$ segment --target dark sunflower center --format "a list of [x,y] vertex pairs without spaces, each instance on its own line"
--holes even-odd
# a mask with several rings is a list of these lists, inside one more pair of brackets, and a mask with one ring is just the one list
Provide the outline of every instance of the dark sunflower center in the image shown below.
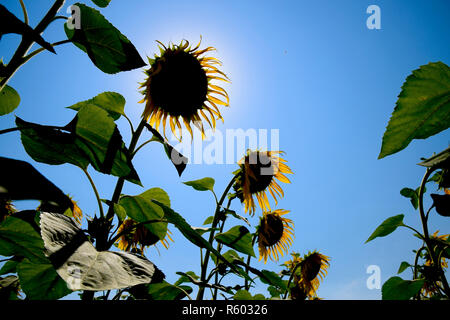
[[245,160],[249,165],[249,169],[253,174],[254,178],[249,174],[250,184],[250,192],[253,193],[264,191],[268,187],[272,181],[274,172],[273,171],[272,163],[270,157],[263,153],[258,152],[254,152],[247,156]]
[[304,275],[308,281],[312,281],[318,274],[320,270],[322,264],[322,260],[319,256],[315,255],[313,255],[303,261],[303,265],[302,267],[304,271]]
[[138,242],[143,246],[149,246],[153,245],[159,241],[160,239],[149,230],[147,228],[143,227],[139,227],[136,231],[136,237]]
[[174,50],[168,49],[161,58],[157,59],[152,67],[156,72],[151,76],[150,93],[151,98],[156,105],[173,116],[180,116],[189,117],[196,113],[197,110],[202,108],[203,103],[207,100],[208,79],[205,71],[196,57],[189,53],[182,50]]
[[269,247],[274,245],[279,242],[283,235],[284,228],[282,219],[278,216],[273,214],[267,214],[263,219],[261,225],[261,234],[262,238],[261,239],[264,246]]

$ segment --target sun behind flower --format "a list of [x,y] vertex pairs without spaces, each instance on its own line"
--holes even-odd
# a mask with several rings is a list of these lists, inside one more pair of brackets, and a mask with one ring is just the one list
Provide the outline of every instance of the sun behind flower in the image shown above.
[[183,40],[179,45],[172,44],[167,47],[159,41],[160,56],[156,55],[154,59],[149,59],[151,68],[145,71],[147,78],[140,88],[143,88],[144,99],[140,102],[145,103],[145,107],[142,117],[158,130],[161,123],[165,134],[166,122],[168,121],[172,132],[176,137],[176,127],[179,131],[179,141],[182,137],[181,120],[192,136],[192,124],[199,128],[204,137],[202,118],[214,129],[216,125],[216,118],[224,121],[217,105],[229,106],[229,98],[227,92],[221,87],[211,82],[215,80],[229,82],[228,77],[216,67],[221,65],[220,61],[213,57],[206,57],[202,55],[216,48],[210,47],[200,50],[200,41],[196,47],[191,48],[187,40]]

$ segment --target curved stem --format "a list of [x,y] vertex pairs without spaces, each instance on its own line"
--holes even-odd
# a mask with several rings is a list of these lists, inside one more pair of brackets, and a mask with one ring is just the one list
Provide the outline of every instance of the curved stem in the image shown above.
[[450,287],[448,283],[444,273],[440,265],[438,265],[439,261],[438,261],[433,248],[433,245],[430,239],[429,234],[428,228],[427,221],[428,216],[425,214],[423,206],[423,198],[425,190],[425,186],[431,173],[438,169],[435,165],[434,167],[428,168],[422,180],[419,191],[419,197],[418,201],[419,207],[419,211],[424,233],[424,240],[430,254],[431,262],[432,260],[432,265],[436,267],[439,272],[439,276],[441,279],[446,295],[450,298]]
[[[21,127],[23,128],[17,127],[12,127],[14,128],[3,129],[5,130],[0,130],[0,135],[11,132],[18,131],[24,129],[29,129],[26,127]],[[66,131],[66,129],[65,127],[55,126],[47,126],[45,127],[58,130],[62,130]],[[33,126],[31,126],[30,129],[33,129]]]
[[[24,58],[24,63],[31,59],[33,57],[41,52],[45,51],[47,49],[40,47],[42,48],[37,49],[26,56]],[[52,47],[56,47],[56,46],[72,42],[73,41],[67,39],[65,40],[59,41],[51,44]]]
[[87,169],[83,168],[83,171],[87,177],[95,194],[99,208],[100,214],[102,218],[104,218],[104,214],[102,205],[98,191],[96,187],[92,178],[88,172]]
[[288,281],[287,286],[284,297],[285,300],[287,296],[289,290],[290,284],[291,283],[296,271],[300,266],[302,264],[298,263],[294,268],[292,272]]
[[138,147],[136,149],[133,153],[132,156],[134,156],[142,147],[155,140],[150,139],[148,140],[143,143]]
[[[223,202],[226,196],[233,185],[235,181],[236,177],[234,175],[233,177],[225,189],[218,203],[217,203],[210,234],[209,239],[209,243],[212,245],[214,238],[215,230],[219,221],[220,210]],[[201,267],[201,278],[200,282],[203,283],[205,282],[208,264],[210,255],[210,251],[207,249],[203,263]],[[204,295],[204,291],[205,287],[202,285],[199,289],[197,296],[197,300],[202,300]]]
[[[249,271],[250,263],[251,259],[251,255],[248,255],[247,262],[246,273],[250,272]],[[249,284],[247,279],[245,279],[245,290],[249,291]],[[254,234],[252,241],[252,247],[254,247],[256,240],[256,234]]]
[[133,134],[134,136],[134,127],[131,121],[128,116],[126,116],[125,112],[123,115],[126,120],[127,120],[130,126],[132,136]]
[[20,4],[21,5],[24,16],[24,23],[28,25],[29,24],[29,20],[27,10],[23,1],[24,0],[19,0]]

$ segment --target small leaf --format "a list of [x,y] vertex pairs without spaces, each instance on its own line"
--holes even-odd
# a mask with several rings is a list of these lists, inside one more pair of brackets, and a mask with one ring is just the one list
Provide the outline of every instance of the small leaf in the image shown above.
[[450,127],[450,69],[445,63],[439,62],[426,64],[422,66],[407,77],[400,93],[394,110],[383,137],[381,150],[378,159],[382,158],[400,151],[409,145],[413,139],[425,139],[440,132]]
[[178,286],[183,283],[191,283],[191,281],[189,277],[187,276],[189,276],[196,280],[200,279],[200,277],[196,275],[193,271],[189,271],[185,273],[176,273],[180,275],[181,275],[179,279],[173,284],[176,286]]
[[214,237],[217,241],[245,254],[255,257],[255,254],[253,249],[252,240],[252,236],[248,229],[244,226],[235,226],[226,232],[218,234]]
[[401,214],[400,215],[394,216],[387,219],[375,230],[365,243],[366,243],[378,237],[383,237],[388,235],[397,229],[397,227],[402,226],[403,224],[403,220],[404,216],[405,215]]
[[228,214],[229,214],[238,219],[243,221],[248,225],[250,226],[250,224],[247,218],[244,217],[238,214],[233,210],[225,209],[225,213]]
[[202,179],[191,181],[183,182],[184,184],[192,187],[196,190],[201,191],[209,191],[207,190],[213,191],[215,181],[213,178],[207,177]]
[[420,291],[424,284],[425,280],[414,280],[412,281],[408,280],[404,280],[399,277],[392,277],[383,284],[382,289],[382,300],[409,300]]
[[397,273],[400,274],[405,271],[408,267],[412,267],[411,266],[408,262],[404,261],[400,264],[400,266]]
[[69,108],[78,111],[83,107],[90,104],[98,107],[107,111],[110,116],[115,120],[119,119],[121,115],[124,115],[124,107],[126,102],[124,97],[120,94],[115,92],[104,92],[92,98],[85,101],[79,102],[73,105],[68,107]]
[[238,291],[237,291],[233,297],[234,300],[266,300],[266,298],[261,294],[257,294],[254,296],[250,295],[252,294],[246,290],[242,289]]
[[0,116],[10,113],[16,109],[20,103],[20,97],[16,90],[11,87],[7,85],[5,85],[5,86],[0,92]]
[[203,225],[213,224],[212,223],[214,219],[214,216],[210,216],[204,221]]
[[148,287],[148,292],[151,299],[156,300],[178,300],[182,299],[187,296],[185,292],[190,293],[193,291],[191,287],[187,286],[182,286],[172,285],[165,281],[160,283],[150,284]]
[[66,23],[64,27],[67,37],[79,48],[87,53],[92,62],[102,71],[109,74],[114,74],[118,72],[131,70],[145,66],[145,63],[132,43],[98,11],[81,3],[77,3],[73,5],[79,8],[80,20],[81,23],[80,28],[69,28]]
[[49,260],[47,263],[33,263],[26,259],[17,266],[17,272],[19,277],[22,290],[26,293],[28,299],[35,300],[55,300],[65,296],[72,292],[67,286],[66,282],[59,277]]
[[418,190],[414,190],[410,188],[403,188],[400,192],[401,195],[405,197],[410,199],[411,203],[416,211],[418,207],[419,196],[418,198]]

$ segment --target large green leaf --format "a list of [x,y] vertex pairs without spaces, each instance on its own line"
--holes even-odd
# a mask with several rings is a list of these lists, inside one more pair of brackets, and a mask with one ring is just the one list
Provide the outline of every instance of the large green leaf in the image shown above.
[[0,198],[4,198],[14,200],[27,200],[29,199],[40,200],[44,202],[56,212],[64,212],[68,208],[73,208],[73,205],[69,197],[28,163],[23,161],[0,157]]
[[400,94],[388,125],[384,134],[379,159],[402,150],[414,139],[425,139],[450,127],[450,68],[445,64],[441,62],[437,62],[422,66],[407,77]]
[[124,97],[120,94],[115,92],[103,92],[92,98],[84,101],[80,102],[68,107],[69,108],[78,111],[83,107],[90,104],[97,106],[107,111],[110,116],[116,121],[122,115],[124,115],[124,107],[126,102]]
[[17,127],[21,128],[21,138],[22,144],[30,157],[35,161],[53,165],[58,165],[66,163],[70,163],[81,168],[87,168],[89,163],[89,159],[81,149],[75,144],[76,136],[53,127],[40,125],[25,121],[17,117],[16,122]]
[[423,286],[425,280],[416,280],[412,281],[408,280],[404,280],[399,277],[392,277],[383,284],[382,289],[382,300],[408,300],[418,293]]
[[235,226],[226,232],[218,234],[214,237],[217,241],[245,254],[255,257],[255,254],[253,249],[252,240],[252,236],[248,229],[244,226]]
[[183,182],[186,185],[190,186],[196,190],[201,191],[209,191],[207,190],[213,191],[215,180],[212,178],[208,177],[200,179],[191,181]]
[[40,263],[46,261],[46,259],[43,252],[44,248],[43,242],[37,230],[34,229],[32,225],[20,218],[13,216],[9,216],[0,225],[0,255],[5,256],[19,256],[28,258],[31,261]]
[[404,216],[405,215],[401,214],[400,215],[394,216],[387,219],[379,226],[377,228],[368,239],[366,243],[378,237],[382,237],[386,236],[395,231],[398,227],[403,225],[403,220]]
[[0,92],[0,116],[3,115],[10,113],[15,110],[18,106],[20,102],[20,97],[16,90],[11,87],[7,85],[5,85],[5,86]]
[[[152,202],[153,198],[170,207],[170,200],[168,194],[163,189],[157,188],[152,188],[136,196],[122,196],[118,204],[125,209],[127,216],[138,222],[145,222],[151,220],[159,220],[164,218],[164,211],[156,204]],[[167,222],[159,222],[157,223],[149,223],[145,224],[146,228],[151,231],[153,235],[157,236],[161,241],[166,236],[167,230]]]
[[92,62],[102,71],[109,74],[113,74],[118,72],[131,70],[145,66],[145,63],[132,43],[102,15],[99,11],[80,3],[73,5],[79,8],[80,22],[80,28],[69,29],[65,23],[64,27],[67,37],[79,48],[87,53]]
[[162,282],[148,285],[148,292],[151,299],[156,300],[179,300],[186,297],[186,293],[190,293],[193,291],[191,287],[187,286],[183,286],[179,285],[180,286],[173,285],[165,281]]
[[251,295],[251,293],[243,289],[237,291],[233,297],[234,300],[266,300],[266,298],[261,294],[257,294],[254,296]]
[[427,167],[431,167],[442,168],[449,167],[450,159],[450,147],[441,152],[435,155],[434,155],[420,163],[419,164],[419,165]]
[[129,152],[125,146],[119,131],[114,121],[105,110],[95,105],[87,104],[78,111],[75,127],[75,132],[77,136],[76,144],[89,158],[92,165],[96,170],[106,174],[111,174],[119,177],[123,177],[129,181],[141,185],[140,180],[131,162]]
[[22,289],[26,294],[28,299],[35,300],[53,300],[58,299],[72,292],[67,286],[66,282],[59,276],[50,262],[44,263],[33,263],[26,259],[17,266],[17,271]]

